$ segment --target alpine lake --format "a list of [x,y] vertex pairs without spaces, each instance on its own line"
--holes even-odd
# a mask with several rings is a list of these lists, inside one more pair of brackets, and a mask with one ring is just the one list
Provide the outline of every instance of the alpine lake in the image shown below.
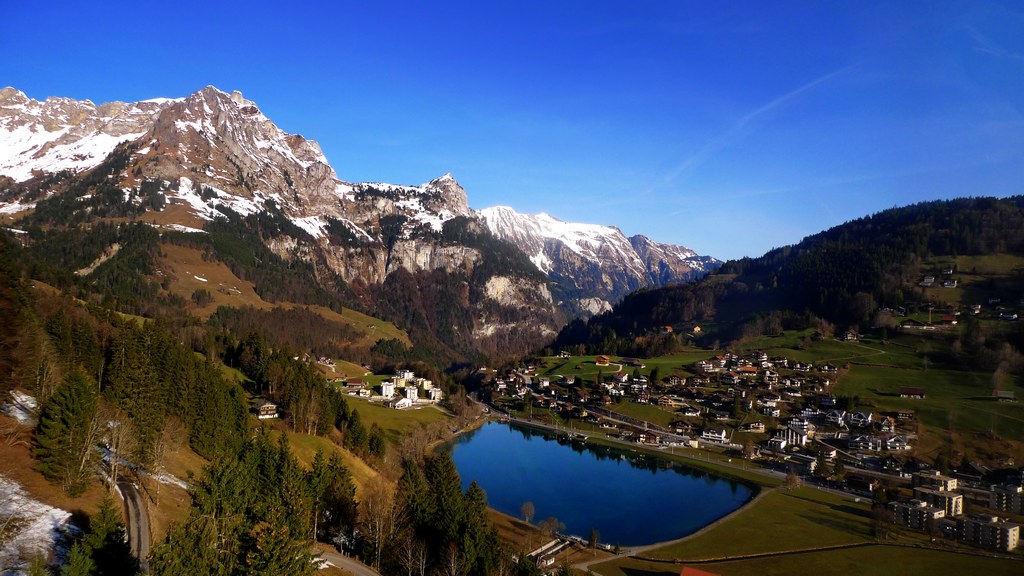
[[589,539],[592,529],[597,530],[601,543],[624,546],[637,546],[674,540],[692,533],[739,508],[753,497],[756,489],[747,484],[686,467],[653,455],[588,442],[581,438],[540,430],[516,423],[488,422],[478,429],[464,434],[446,446],[451,452],[465,490],[474,480],[485,490],[490,507],[517,518],[524,502],[532,502],[535,510],[534,523],[553,517],[564,525],[563,533]]

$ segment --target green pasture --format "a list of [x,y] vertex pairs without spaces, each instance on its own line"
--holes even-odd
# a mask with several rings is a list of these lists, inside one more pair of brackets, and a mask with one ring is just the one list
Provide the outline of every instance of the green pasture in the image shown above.
[[368,428],[375,424],[379,425],[391,441],[396,441],[403,436],[414,432],[421,426],[444,421],[450,418],[446,413],[434,406],[426,406],[421,408],[398,410],[388,408],[379,403],[372,403],[364,399],[356,397],[346,397],[350,408],[358,410],[362,424]]

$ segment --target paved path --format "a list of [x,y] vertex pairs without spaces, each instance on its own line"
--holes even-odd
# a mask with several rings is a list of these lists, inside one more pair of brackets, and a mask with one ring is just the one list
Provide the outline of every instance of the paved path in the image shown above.
[[145,573],[149,572],[148,559],[150,548],[150,532],[148,512],[143,499],[135,485],[128,480],[122,479],[117,481],[116,485],[123,498],[126,513],[128,538],[132,553],[138,558],[141,572]]
[[320,558],[356,576],[382,576],[370,567],[349,556],[345,556],[336,552],[317,547],[320,554]]

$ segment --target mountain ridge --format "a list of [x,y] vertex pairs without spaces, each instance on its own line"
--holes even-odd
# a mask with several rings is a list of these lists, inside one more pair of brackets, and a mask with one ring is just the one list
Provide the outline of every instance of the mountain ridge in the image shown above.
[[[450,305],[464,308],[468,319],[451,324],[462,328],[450,338],[467,338],[489,351],[497,351],[496,339],[521,340],[519,348],[533,346],[556,333],[564,314],[577,315],[603,310],[630,290],[657,282],[681,281],[694,270],[676,262],[693,252],[645,240],[625,238],[617,228],[584,225],[603,232],[585,262],[552,242],[553,261],[565,264],[538,277],[522,246],[512,242],[523,255],[514,255],[499,244],[510,239],[486,225],[485,212],[471,210],[466,192],[450,172],[417,186],[376,183],[351,183],[340,179],[315,141],[283,131],[239,92],[228,93],[209,85],[183,98],[158,98],[135,103],[95,103],[51,97],[41,103],[10,87],[0,91],[0,130],[16,135],[0,146],[0,174],[9,184],[0,184],[0,215],[30,214],[37,205],[74,187],[80,207],[66,201],[58,212],[78,212],[76,219],[123,213],[162,229],[201,234],[211,221],[238,215],[240,225],[256,227],[258,239],[286,262],[308,262],[319,284],[347,283],[364,302],[380,301],[374,286],[382,286],[400,269],[413,276],[413,284],[428,282],[433,273],[470,283],[470,291]],[[429,331],[450,330],[422,320],[423,310],[406,319],[419,322]],[[100,176],[88,173],[116,156]],[[97,202],[123,205],[116,208],[94,206]],[[634,240],[646,253],[642,258],[632,244]],[[395,314],[412,313],[400,305]],[[51,218],[48,225],[64,225]]]

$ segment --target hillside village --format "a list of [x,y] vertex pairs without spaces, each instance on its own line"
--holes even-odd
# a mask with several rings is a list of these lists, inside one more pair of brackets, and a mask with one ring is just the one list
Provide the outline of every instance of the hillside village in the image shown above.
[[[725,352],[685,365],[688,376],[673,374],[661,378],[657,368],[647,370],[643,359],[602,355],[580,358],[561,352],[557,361],[577,362],[577,371],[597,369],[597,376],[544,374],[540,362],[502,373],[487,374],[482,398],[518,418],[560,421],[585,439],[585,426],[606,437],[659,449],[681,446],[719,451],[774,469],[873,498],[888,498],[888,522],[1004,552],[1018,547],[1020,521],[1024,516],[1024,482],[1020,469],[996,472],[981,465],[949,477],[911,454],[917,437],[917,418],[914,409],[881,411],[862,405],[856,397],[837,396],[834,387],[847,368],[827,363],[815,364],[757,351],[745,353]],[[618,408],[625,404],[656,406],[672,418],[665,426],[633,416]],[[922,387],[902,386],[898,397],[911,401],[926,399],[927,391]],[[838,341],[856,341],[856,332],[839,334]],[[964,499],[980,512],[965,514]],[[999,401],[1014,401],[1013,393],[1000,395]]]

